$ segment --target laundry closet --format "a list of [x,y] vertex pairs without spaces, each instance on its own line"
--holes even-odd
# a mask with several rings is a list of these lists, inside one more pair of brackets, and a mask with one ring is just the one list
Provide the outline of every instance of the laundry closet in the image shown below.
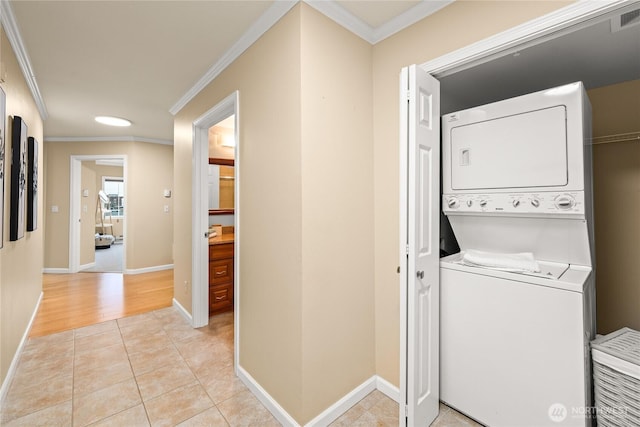
[[[640,21],[621,29],[619,23],[621,13],[557,38],[508,54],[493,60],[439,79],[441,84],[441,115],[579,81],[583,82],[592,108],[592,134],[593,206],[594,210],[597,334],[606,334],[626,326],[640,330],[640,286],[637,280],[640,275],[640,224],[637,220],[640,216],[640,47]],[[441,255],[459,252],[459,247],[446,217],[441,215]]]

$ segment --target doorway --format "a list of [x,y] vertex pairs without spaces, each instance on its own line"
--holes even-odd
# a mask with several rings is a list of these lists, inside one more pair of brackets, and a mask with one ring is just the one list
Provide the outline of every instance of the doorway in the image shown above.
[[[569,6],[561,10],[436,59],[416,67],[422,75],[434,76],[444,82],[449,76],[452,82],[458,74],[466,70],[470,73],[478,66],[509,56],[516,58],[525,50],[586,28],[609,20],[632,8],[629,3],[615,2],[606,4],[591,2],[586,2]],[[417,257],[419,248],[415,245],[410,245],[406,238],[417,231],[409,229],[412,214],[409,208],[412,204],[406,200],[412,197],[410,190],[405,187],[401,194],[400,221],[401,248],[407,245],[407,252],[402,251],[400,258],[402,269],[406,274],[401,274],[400,327],[400,354],[401,366],[400,387],[401,401],[400,410],[401,424],[415,425],[423,423],[428,418],[434,419],[437,414],[437,406],[429,415],[415,418],[422,403],[417,395],[411,392],[417,380],[425,380],[418,373],[428,365],[419,366],[414,363],[416,359],[416,350],[419,346],[418,340],[425,339],[409,332],[419,327],[419,321],[411,307],[416,305],[416,298],[411,291],[419,286],[420,272],[416,264],[411,261]],[[447,92],[442,89],[443,113],[445,113],[495,100],[471,101],[468,98],[462,102],[472,102],[462,107],[448,105]],[[401,155],[400,178],[401,183],[411,182],[411,170],[405,157]],[[401,138],[400,144],[402,153],[407,153],[411,147],[411,142]],[[411,128],[410,122],[416,118],[410,116],[407,108],[406,123],[401,119],[401,127],[407,125]],[[407,95],[403,89],[400,97],[402,106],[407,103]],[[525,74],[519,73],[516,80],[522,81]],[[414,100],[420,100],[419,93],[414,93]],[[437,202],[439,194],[430,196]],[[498,75],[503,83],[505,75]],[[509,96],[516,96],[520,93],[513,93]],[[555,85],[568,82],[556,82]],[[532,90],[526,87],[525,92]],[[424,104],[419,107],[426,109]],[[482,83],[475,86],[482,87]]]
[[126,206],[127,155],[79,155],[71,157],[70,179],[71,185],[70,203],[69,252],[69,271],[73,273],[80,272],[109,272],[122,273],[126,272]]
[[209,321],[210,298],[209,291],[209,253],[210,219],[208,202],[209,198],[209,129],[233,116],[232,137],[235,143],[235,147],[226,147],[227,151],[233,151],[234,178],[233,183],[233,209],[218,209],[223,216],[233,212],[233,224],[234,244],[232,274],[232,283],[234,327],[234,367],[237,367],[239,356],[239,279],[240,223],[239,219],[240,207],[240,154],[238,94],[237,90],[193,122],[193,165],[192,180],[193,184],[192,213],[192,326],[196,328],[207,325]]

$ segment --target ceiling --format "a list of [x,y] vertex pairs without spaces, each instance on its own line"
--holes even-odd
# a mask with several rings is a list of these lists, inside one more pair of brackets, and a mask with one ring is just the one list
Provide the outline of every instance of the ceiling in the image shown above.
[[[297,1],[250,0],[234,1],[128,1],[20,1],[15,1],[2,2],[2,19],[10,40],[15,32],[21,39],[13,45],[41,96],[45,140],[97,140],[129,138],[170,144],[173,137],[173,115],[294,5]],[[484,103],[487,98],[513,96],[513,92],[553,86],[559,80],[584,80],[588,88],[609,84],[614,80],[639,78],[640,25],[612,34],[606,22],[520,51],[518,56],[510,55],[442,79],[444,97],[463,104]],[[453,1],[351,0],[304,0],[310,5],[373,44],[440,9]],[[114,128],[98,124],[93,120],[96,115],[111,115],[130,119],[134,124],[127,128]]]
[[[45,115],[44,130],[45,140],[68,139],[96,139],[133,137],[137,139],[169,143],[173,138],[173,115],[200,89],[238,55],[292,7],[297,1],[248,0],[236,1],[14,1],[2,11],[14,17],[13,23],[22,40],[22,45],[36,83],[42,98],[41,115]],[[310,5],[343,24],[355,24],[363,38],[381,38],[375,32],[380,26],[396,19],[396,26],[385,30],[387,36],[453,1],[310,1]],[[107,127],[93,121],[98,114],[126,118],[133,122],[132,127],[120,128]]]

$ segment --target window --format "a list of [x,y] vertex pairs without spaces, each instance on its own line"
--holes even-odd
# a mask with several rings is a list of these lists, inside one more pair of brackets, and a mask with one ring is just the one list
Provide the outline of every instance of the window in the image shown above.
[[113,216],[124,216],[124,181],[122,177],[103,177],[103,189],[109,198],[109,204],[108,208]]

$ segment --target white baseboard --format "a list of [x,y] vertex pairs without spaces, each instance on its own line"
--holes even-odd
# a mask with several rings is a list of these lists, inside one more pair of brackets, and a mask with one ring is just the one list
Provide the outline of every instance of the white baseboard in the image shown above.
[[70,273],[70,272],[69,268],[43,268],[43,273],[46,274],[66,274]]
[[174,264],[165,264],[167,265],[162,265],[142,268],[136,269],[126,269],[124,273],[125,274],[129,274],[133,275],[146,273],[165,270],[173,269],[174,268]]
[[80,271],[87,269],[93,268],[96,266],[96,262],[95,261],[93,262],[82,265],[80,265],[79,270]]
[[18,362],[19,360],[30,331],[36,316],[43,297],[43,292],[41,292],[33,312],[24,333],[15,353],[4,380],[0,389],[0,404],[3,403],[8,392],[17,368]]
[[376,389],[377,380],[378,376],[374,375],[340,399],[320,414],[306,424],[305,427],[314,427],[327,426],[338,418],[370,393]]
[[381,392],[396,402],[400,403],[400,392],[399,387],[395,386],[380,376],[376,376],[376,388]]
[[237,374],[240,379],[260,401],[282,425],[288,427],[288,426],[295,427],[299,426],[299,425],[288,412],[277,403],[277,401],[270,396],[251,375],[240,366],[237,366]]
[[173,297],[172,303],[173,305],[179,312],[189,323],[191,326],[192,324],[192,315],[174,298]]

